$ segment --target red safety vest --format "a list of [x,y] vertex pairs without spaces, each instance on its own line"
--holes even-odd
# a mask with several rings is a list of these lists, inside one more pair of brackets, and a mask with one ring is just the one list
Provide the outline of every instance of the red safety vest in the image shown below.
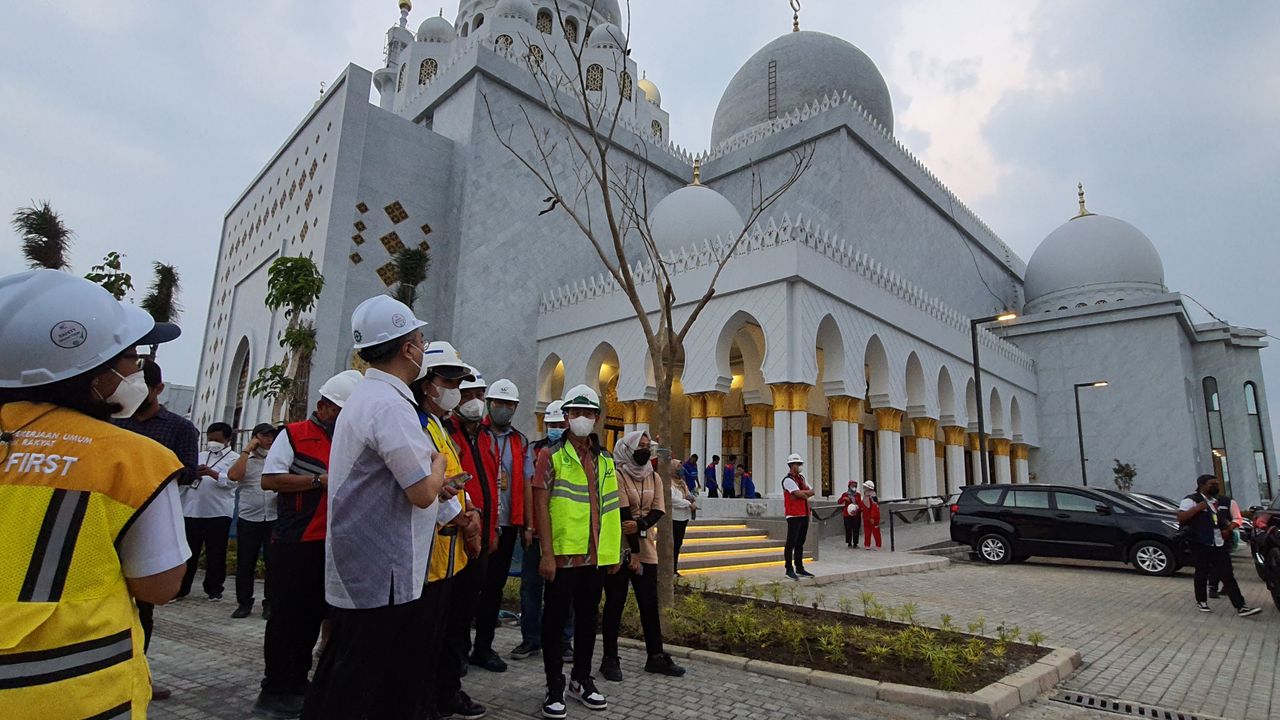
[[[323,541],[326,537],[327,507],[327,489],[322,487],[293,493],[279,492],[277,499],[278,518],[272,532],[272,542],[291,543],[314,541]],[[287,435],[294,452],[294,461],[288,472],[299,475],[319,475],[327,473],[332,439],[319,424],[309,419],[286,425]]]
[[[486,426],[480,424],[474,448],[463,429],[462,422],[451,416],[444,424],[459,451],[459,458],[463,469],[473,477],[464,487],[471,506],[481,510],[487,546],[496,543],[499,517],[498,476],[500,465],[497,444],[491,430]],[[480,457],[477,465],[477,453]]]
[[[795,498],[791,492],[784,492],[784,513],[786,517],[807,517],[809,513],[809,508],[807,500]],[[803,475],[796,476],[788,474],[784,479],[784,481],[789,477],[795,480],[800,490],[810,490]]]
[[[513,428],[508,438],[510,454],[512,458],[511,479],[511,526],[524,527],[525,519],[524,493],[525,489],[525,463],[528,441],[526,437],[519,431]],[[501,440],[495,431],[494,437],[498,452],[499,465],[501,462]],[[492,430],[491,421],[487,416],[482,422]]]

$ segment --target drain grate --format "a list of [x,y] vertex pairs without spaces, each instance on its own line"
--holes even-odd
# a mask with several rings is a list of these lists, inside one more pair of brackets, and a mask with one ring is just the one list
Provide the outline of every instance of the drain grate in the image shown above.
[[1050,697],[1053,701],[1127,716],[1155,720],[1225,720],[1220,717],[1169,709],[1153,705],[1095,695],[1069,690],[1063,690]]

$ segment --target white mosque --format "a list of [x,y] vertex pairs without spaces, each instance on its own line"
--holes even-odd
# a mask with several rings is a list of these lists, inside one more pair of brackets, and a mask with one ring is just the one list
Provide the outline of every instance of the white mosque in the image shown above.
[[[199,425],[222,419],[243,428],[271,418],[271,404],[246,393],[256,371],[280,361],[284,316],[264,309],[268,266],[283,254],[313,257],[327,280],[312,318],[320,331],[312,378],[336,373],[351,364],[349,314],[359,302],[395,283],[390,257],[406,245],[426,245],[434,262],[415,310],[490,378],[511,377],[524,397],[517,423],[534,432],[536,412],[571,384],[592,383],[607,400],[605,437],[649,423],[657,396],[646,348],[631,305],[565,212],[546,211],[546,191],[497,139],[526,122],[555,133],[532,67],[583,47],[587,91],[621,112],[616,148],[645,169],[654,206],[649,220],[685,313],[707,286],[710,266],[742,228],[752,202],[752,171],[784,173],[796,148],[812,148],[813,166],[739,245],[683,349],[683,364],[670,410],[681,433],[665,440],[681,456],[735,455],[753,471],[759,492],[777,495],[789,452],[806,455],[809,476],[830,496],[850,480],[876,479],[882,499],[935,496],[981,480],[984,461],[991,481],[1074,483],[1112,487],[1115,459],[1137,468],[1135,489],[1181,498],[1197,474],[1216,471],[1243,507],[1270,496],[1276,466],[1260,361],[1263,333],[1220,323],[1196,324],[1183,297],[1167,288],[1157,244],[1128,222],[1088,211],[1083,193],[1063,196],[1063,222],[1025,263],[895,138],[892,98],[873,60],[844,39],[796,27],[753,54],[729,82],[717,108],[709,150],[695,154],[673,146],[660,92],[629,57],[618,0],[561,0],[558,15],[551,0],[462,0],[454,23],[436,15],[408,29],[409,1],[401,0],[401,21],[386,33],[386,66],[373,72],[349,64],[225,214],[193,417]],[[1017,318],[985,322],[971,340],[971,320],[1017,313]],[[974,351],[981,355],[981,393],[974,382]]]

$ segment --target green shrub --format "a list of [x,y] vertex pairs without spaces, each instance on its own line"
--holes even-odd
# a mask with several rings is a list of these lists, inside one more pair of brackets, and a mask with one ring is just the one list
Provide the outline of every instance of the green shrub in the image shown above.
[[1027,636],[1027,640],[1034,648],[1039,648],[1046,637],[1041,632],[1037,631],[1032,631]]
[[819,627],[817,635],[819,649],[829,662],[839,665],[843,665],[847,662],[846,653],[846,626],[839,624],[830,624]]

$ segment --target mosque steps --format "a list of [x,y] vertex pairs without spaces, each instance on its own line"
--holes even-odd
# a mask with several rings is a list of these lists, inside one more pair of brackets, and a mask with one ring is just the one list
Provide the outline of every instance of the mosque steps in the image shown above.
[[785,543],[781,540],[770,539],[767,532],[744,523],[704,521],[689,524],[680,555],[680,570],[682,575],[691,575],[770,568],[783,566],[782,554]]

